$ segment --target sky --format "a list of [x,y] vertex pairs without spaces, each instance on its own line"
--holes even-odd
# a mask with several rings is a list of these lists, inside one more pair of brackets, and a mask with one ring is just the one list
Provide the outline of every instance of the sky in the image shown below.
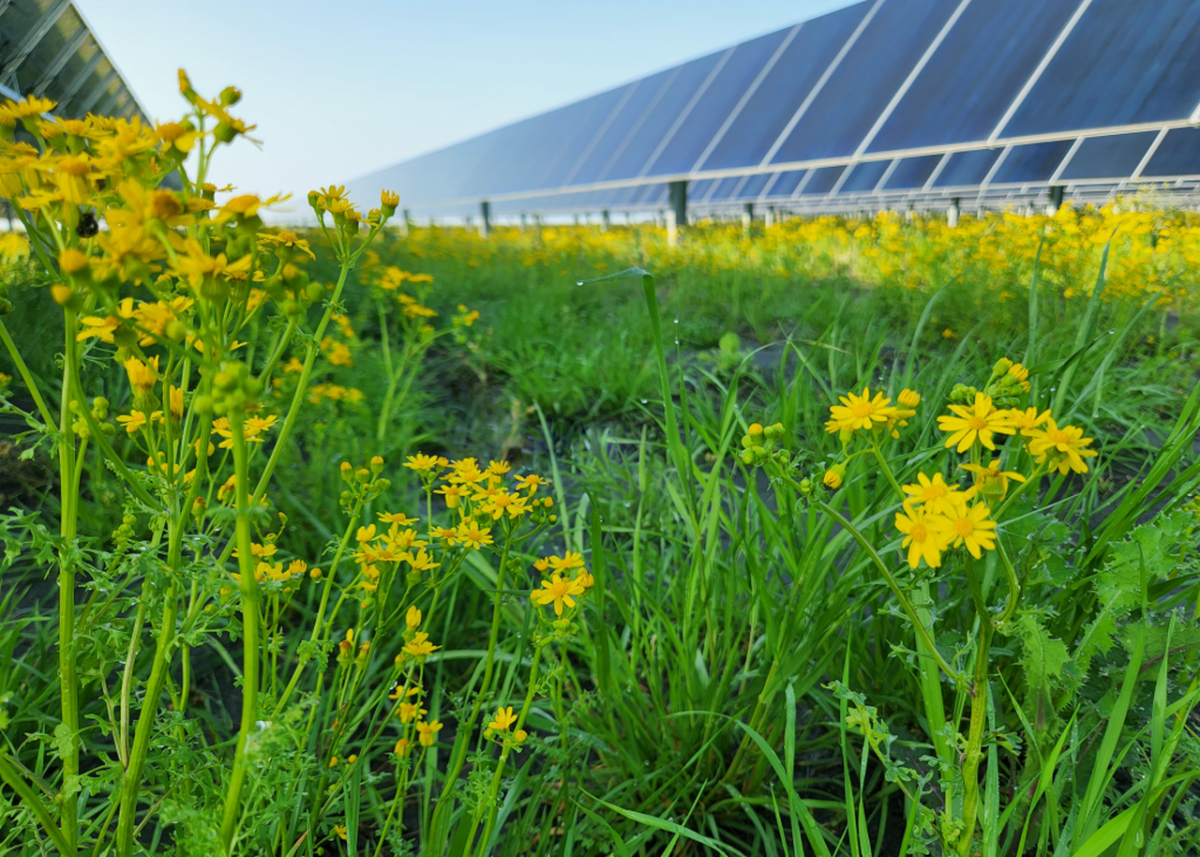
[[265,196],[283,192],[295,197],[277,217],[301,216],[308,189],[337,184],[761,34],[849,5],[849,0],[604,0],[472,0],[411,2],[407,0],[245,0],[75,0],[153,120],[178,119],[186,105],[177,92],[177,68],[185,68],[198,92],[211,97],[231,83],[244,91],[244,99],[232,112],[258,128],[250,135],[262,140],[261,149],[241,140],[222,150],[211,174],[215,181]]

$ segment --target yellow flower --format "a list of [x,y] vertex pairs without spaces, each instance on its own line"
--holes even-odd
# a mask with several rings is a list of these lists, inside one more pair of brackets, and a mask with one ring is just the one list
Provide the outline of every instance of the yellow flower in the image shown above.
[[284,230],[277,233],[258,233],[259,247],[268,250],[270,246],[297,249],[306,254],[315,261],[315,256],[307,240],[298,238],[294,232]]
[[421,657],[426,656],[441,648],[429,642],[427,633],[423,632],[416,632],[412,640],[403,647],[403,651],[412,656],[417,657]]
[[394,753],[399,756],[407,756],[410,749],[410,740],[401,737],[396,743],[394,749]]
[[898,403],[906,408],[916,408],[919,404],[921,400],[921,395],[915,391],[906,388],[898,395]]
[[333,832],[340,838],[344,841],[347,840],[347,829],[345,825],[334,825]]
[[1022,433],[1029,439],[1029,452],[1035,456],[1038,464],[1046,463],[1053,470],[1057,470],[1061,474],[1066,474],[1070,470],[1080,474],[1088,472],[1088,467],[1082,458],[1096,456],[1098,452],[1084,448],[1092,443],[1092,438],[1083,437],[1083,430],[1077,426],[1065,425],[1060,428],[1052,418],[1047,417],[1045,429],[1033,429]]
[[977,441],[987,449],[995,450],[993,439],[994,433],[1014,434],[1015,430],[1008,422],[1008,411],[998,411],[992,403],[991,398],[981,393],[977,393],[973,406],[950,405],[950,409],[954,415],[943,415],[938,417],[939,428],[943,431],[951,433],[945,444],[946,448],[954,448],[957,444],[957,452],[964,453]]
[[831,419],[826,423],[826,432],[835,433],[845,430],[871,430],[875,423],[885,423],[894,416],[896,408],[890,406],[890,398],[884,397],[882,392],[877,392],[873,399],[865,386],[862,395],[852,393],[838,398],[844,404],[830,406]]
[[456,529],[456,537],[460,542],[477,550],[483,546],[493,544],[493,539],[490,533],[490,528],[481,528],[472,521],[465,521]]
[[1024,410],[1018,409],[1011,409],[1006,412],[1008,424],[1023,435],[1026,435],[1027,431],[1035,428],[1045,422],[1052,415],[1049,409],[1043,411],[1039,414],[1036,407],[1030,407]]
[[432,558],[423,547],[415,555],[409,554],[404,557],[409,564],[413,572],[419,572],[433,569],[439,567],[440,564],[432,561]]
[[1019,482],[1025,482],[1026,478],[1018,472],[1001,470],[1001,463],[999,459],[995,459],[986,466],[967,464],[960,465],[961,468],[976,474],[975,484],[963,496],[969,499],[981,493],[988,500],[1001,499],[1006,495],[1008,488],[1008,479],[1013,479]]
[[135,357],[131,357],[123,362],[132,386],[136,394],[145,395],[152,391],[157,381],[158,357],[155,356],[145,363]]
[[1028,393],[1031,388],[1028,380],[1029,374],[1029,370],[1020,363],[1015,363],[1009,369],[1007,373],[1018,381],[1022,388]]
[[561,575],[554,573],[550,581],[542,581],[542,588],[531,593],[532,600],[542,606],[553,603],[556,616],[561,616],[563,612],[563,606],[574,607],[576,603],[572,596],[581,594],[585,589],[578,579],[564,579]]
[[513,479],[523,488],[528,489],[530,495],[532,496],[540,486],[547,485],[547,481],[536,474],[529,474],[526,476],[517,476]]
[[184,405],[184,395],[183,390],[170,384],[168,393],[169,411],[172,420],[176,422],[182,421]]
[[924,510],[906,505],[903,512],[897,513],[895,526],[904,536],[901,546],[908,549],[907,560],[911,568],[916,569],[922,558],[930,568],[941,567],[941,553],[946,550],[953,538],[948,529],[948,520],[942,516],[927,514]]
[[422,613],[415,605],[411,605],[406,614],[406,623],[408,628],[414,630],[420,626],[422,619]]
[[435,742],[436,733],[442,729],[443,725],[436,719],[427,723],[418,723],[416,727],[419,734],[419,742],[426,747],[431,747]]
[[953,510],[957,495],[958,485],[947,485],[941,473],[935,473],[932,479],[921,472],[918,476],[918,483],[902,486],[905,493],[910,495],[911,499],[907,502],[914,507],[922,506],[925,512],[932,514],[948,514]]
[[147,416],[141,411],[133,409],[129,415],[121,415],[117,416],[117,422],[121,424],[128,434],[132,435],[147,424]]
[[973,557],[980,559],[983,550],[995,550],[995,522],[990,519],[987,504],[977,503],[968,507],[965,502],[955,503],[954,511],[946,516],[954,539],[952,546],[957,547],[965,544]]
[[407,461],[403,466],[423,475],[433,473],[445,466],[448,463],[446,459],[436,456],[421,454],[413,456],[408,456]]
[[551,556],[547,558],[549,568],[557,572],[565,572],[577,568],[582,569],[585,565],[581,554],[577,552],[566,551],[563,557]]
[[428,711],[420,708],[418,703],[401,702],[398,707],[397,714],[402,723],[406,723],[410,722],[414,719],[424,716]]
[[359,527],[356,533],[356,540],[360,543],[372,541],[376,536],[376,528],[374,524],[363,527]]
[[455,484],[447,484],[436,490],[436,493],[442,494],[448,508],[452,509],[458,507],[463,496],[467,496],[467,492],[461,485]]
[[823,484],[831,489],[836,490],[842,485],[845,473],[845,469],[843,465],[838,464],[826,471],[823,477]]
[[497,731],[505,731],[519,719],[514,713],[512,705],[508,707],[499,707],[493,720],[489,723],[487,728]]

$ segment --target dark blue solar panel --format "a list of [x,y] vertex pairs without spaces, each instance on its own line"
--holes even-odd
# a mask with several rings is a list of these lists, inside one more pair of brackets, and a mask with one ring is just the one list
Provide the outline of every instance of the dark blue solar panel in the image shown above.
[[931,155],[902,159],[886,182],[885,190],[916,189],[924,187],[937,165],[942,159],[943,155]]
[[551,132],[536,146],[531,147],[529,158],[532,166],[521,189],[549,188],[562,186],[566,177],[576,165],[582,153],[613,115],[628,87],[622,87],[598,95],[579,103],[580,110],[567,114],[574,104],[555,112],[556,116]]
[[1072,140],[1059,141],[1014,147],[1000,165],[991,180],[991,184],[1042,182],[1049,180],[1071,147]]
[[884,160],[880,161],[865,162],[854,165],[850,168],[851,172],[840,188],[839,193],[872,192],[886,171],[891,161]]
[[954,153],[933,183],[933,187],[951,187],[980,184],[986,176],[1001,153],[1002,149],[986,149],[973,151]]
[[1200,51],[1195,50],[1200,37],[1200,3],[1189,0],[1094,0],[1003,132],[1005,137],[1174,119],[1187,119],[1200,100]]
[[564,158],[563,147],[582,126],[590,125],[589,119],[610,93],[604,93],[492,132],[493,144],[473,170],[463,172],[461,187],[469,193],[484,195],[547,187],[540,179]]
[[612,121],[597,139],[589,152],[567,180],[573,184],[584,184],[600,180],[609,164],[619,155],[628,139],[653,103],[662,93],[676,72],[676,69],[669,69],[635,82],[628,98]]
[[973,0],[961,16],[867,149],[879,152],[984,140],[988,137],[1077,6],[1079,0],[1003,0]]
[[714,68],[724,52],[717,52],[682,65],[658,98],[648,105],[612,164],[606,168],[599,178],[605,180],[631,178],[641,175],[644,168],[674,123]]
[[812,169],[812,175],[801,192],[801,196],[827,194],[833,187],[846,168],[841,166]]
[[778,179],[772,184],[767,193],[768,197],[790,197],[794,192],[801,181],[808,171],[806,170],[794,170],[780,173]]
[[759,164],[860,21],[871,3],[863,2],[804,23],[801,28],[722,138],[701,166],[706,169],[717,169],[750,166]]
[[738,185],[742,182],[743,176],[735,176],[723,178],[717,186],[709,196],[710,201],[722,200],[730,198],[733,194]]
[[788,34],[789,30],[781,30],[738,45],[672,137],[668,144],[647,170],[647,174],[663,175],[689,172],[694,168],[698,159],[733,109]]
[[689,203],[699,201],[705,197],[713,184],[713,180],[708,179],[689,182],[687,192],[687,199]]
[[1190,128],[1180,128],[1169,131],[1143,171],[1142,177],[1171,177],[1193,175],[1200,175],[1200,129]]
[[772,174],[768,173],[760,173],[748,177],[746,183],[738,190],[737,194],[738,198],[749,199],[757,198],[762,192]]
[[1090,138],[1083,141],[1059,177],[1063,180],[1102,178],[1120,178],[1130,176],[1142,159],[1158,133],[1151,131],[1139,133]]
[[855,151],[890,100],[960,2],[955,0],[894,0],[883,4],[810,107],[772,159],[775,163],[851,155]]

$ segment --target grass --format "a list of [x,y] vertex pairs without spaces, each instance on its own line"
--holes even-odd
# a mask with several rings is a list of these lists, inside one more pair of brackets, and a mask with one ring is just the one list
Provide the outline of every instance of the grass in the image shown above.
[[[835,256],[815,249],[876,225],[834,222],[801,244],[789,232],[748,237],[720,225],[695,230],[673,251],[649,228],[499,233],[486,242],[460,230],[423,231],[384,244],[343,293],[353,366],[323,366],[319,381],[362,390],[361,402],[325,399],[306,411],[277,472],[277,503],[292,521],[288,550],[317,558],[340,533],[338,464],[383,454],[394,482],[392,508],[421,509],[420,487],[398,463],[413,452],[503,457],[551,478],[558,517],[542,548],[583,552],[596,581],[574,637],[546,652],[540,681],[526,686],[536,620],[529,602],[531,548],[508,586],[483,553],[446,587],[429,709],[451,726],[441,752],[454,752],[495,616],[500,624],[492,705],[531,700],[529,751],[513,758],[499,788],[495,824],[472,843],[463,822],[487,795],[494,760],[476,753],[453,784],[434,763],[382,853],[572,855],[882,855],[950,853],[965,787],[959,756],[977,705],[982,722],[978,839],[965,847],[985,855],[1190,854],[1200,847],[1200,748],[1195,731],[1198,579],[1195,435],[1200,428],[1196,323],[1185,297],[1154,298],[1187,278],[1169,270],[1140,290],[1106,284],[1101,244],[1058,264],[1009,234],[1015,263],[949,265],[969,255],[926,224],[901,227],[933,262],[888,275],[875,237]],[[978,563],[912,571],[899,560],[893,491],[872,458],[854,458],[839,489],[812,496],[794,490],[804,478],[818,486],[841,446],[822,428],[837,395],[864,387],[920,390],[925,401],[885,460],[902,485],[929,471],[956,474],[935,419],[957,384],[981,385],[1002,356],[1030,366],[1033,400],[1083,428],[1101,454],[1088,473],[1054,477],[1013,503],[1001,530],[1024,584],[1019,614],[997,632],[974,695],[939,673],[859,534],[885,559],[954,671],[975,673],[982,617],[972,591],[999,605],[1009,590],[996,552]],[[374,279],[388,265],[434,277],[427,303],[447,319],[461,302],[482,314],[460,340],[445,335],[420,356],[420,373],[379,437],[388,363]],[[0,675],[13,755],[40,766],[55,726],[40,714],[54,659],[29,547],[17,563],[24,600],[10,602],[0,651],[20,652],[19,669]],[[297,708],[271,767],[249,777],[246,800],[262,830],[247,832],[246,853],[269,853],[281,839],[313,854],[316,838],[303,839],[313,744]],[[222,753],[239,715],[231,637],[216,634],[196,653],[194,723],[161,735],[179,753]],[[347,840],[326,839],[323,853],[376,853],[394,784],[365,729],[348,743],[366,760],[324,817],[347,824]],[[201,809],[170,793],[163,778],[150,791],[141,848],[200,847],[181,833]],[[738,457],[751,423],[785,426],[789,480]],[[121,522],[99,485],[81,515],[81,530],[105,534]],[[298,595],[287,626],[304,629],[317,608],[315,587]],[[434,797],[454,787],[464,798],[451,820],[433,813]],[[53,376],[53,348],[34,348],[33,372]],[[594,280],[635,265],[656,275]],[[280,658],[294,661],[301,641],[288,634]],[[18,825],[0,846],[17,848]],[[319,261],[308,272],[330,279]]]

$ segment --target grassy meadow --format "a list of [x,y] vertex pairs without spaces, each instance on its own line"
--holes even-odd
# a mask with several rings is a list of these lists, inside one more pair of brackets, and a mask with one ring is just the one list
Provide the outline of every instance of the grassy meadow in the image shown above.
[[[217,206],[198,176],[140,220],[150,245],[85,238],[62,197],[23,208],[32,240],[3,238],[6,430],[0,469],[5,586],[0,591],[0,852],[16,854],[477,855],[848,855],[1191,855],[1200,850],[1198,555],[1200,218],[1141,200],[1047,217],[969,216],[955,229],[933,216],[793,219],[768,227],[699,223],[673,248],[653,226],[498,228],[486,239],[467,229],[389,226],[397,202],[351,217],[338,188],[309,199],[326,228],[297,233],[264,227],[246,196]],[[124,185],[108,212],[141,211]]]

